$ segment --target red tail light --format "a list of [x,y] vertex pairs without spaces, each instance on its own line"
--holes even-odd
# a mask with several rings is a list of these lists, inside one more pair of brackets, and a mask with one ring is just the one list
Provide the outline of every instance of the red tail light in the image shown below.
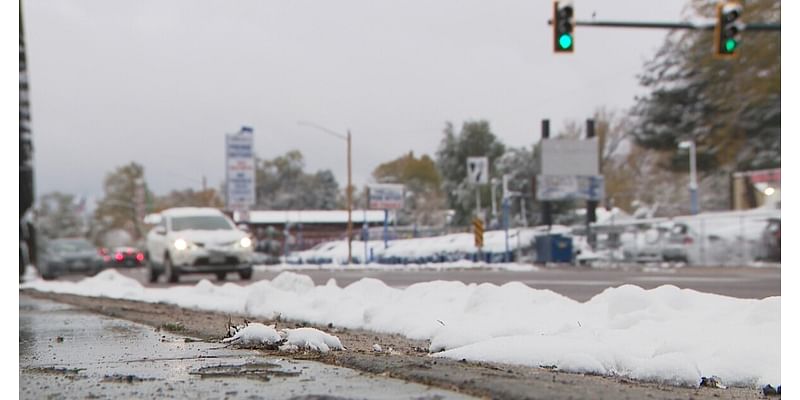
[[118,261],[122,261],[124,257],[122,253],[116,253],[115,255],[115,259]]
[[140,252],[136,256],[137,261],[139,261],[140,262],[144,260],[144,254]]

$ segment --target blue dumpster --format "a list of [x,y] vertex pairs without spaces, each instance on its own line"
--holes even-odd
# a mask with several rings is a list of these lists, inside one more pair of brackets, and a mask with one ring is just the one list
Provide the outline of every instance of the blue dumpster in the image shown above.
[[570,238],[560,234],[552,234],[548,235],[542,235],[536,236],[535,245],[536,243],[536,263],[572,263],[573,253],[571,236]]

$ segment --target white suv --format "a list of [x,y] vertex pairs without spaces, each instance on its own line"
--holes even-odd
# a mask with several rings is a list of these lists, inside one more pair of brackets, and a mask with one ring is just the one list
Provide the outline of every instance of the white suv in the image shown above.
[[181,274],[190,273],[215,273],[220,280],[224,280],[228,272],[238,272],[241,278],[246,280],[252,278],[252,265],[253,243],[247,233],[238,229],[232,221],[219,210],[212,208],[173,208],[162,211],[159,224],[146,235],[146,254],[150,282],[156,282],[161,274],[166,274],[168,282],[177,282]]

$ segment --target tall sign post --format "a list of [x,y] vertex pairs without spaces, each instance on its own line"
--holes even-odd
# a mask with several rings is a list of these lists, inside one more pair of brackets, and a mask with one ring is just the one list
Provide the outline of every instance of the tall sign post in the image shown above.
[[475,244],[477,248],[479,260],[483,258],[482,252],[483,242],[483,221],[480,200],[480,185],[489,184],[489,164],[488,157],[467,157],[467,183],[474,186],[476,191],[476,216],[473,221],[473,225],[475,234]]
[[234,213],[234,220],[245,222],[249,220],[249,209],[256,203],[255,188],[255,163],[253,149],[253,131],[251,127],[243,126],[239,132],[234,134],[226,134],[226,208]]
[[368,196],[368,207],[371,209],[384,209],[383,239],[385,248],[388,248],[388,222],[389,210],[395,210],[404,208],[404,186],[399,184],[373,184],[367,186]]
[[588,139],[551,139],[543,138],[541,142],[541,174],[537,176],[536,185],[536,198],[541,201],[587,200],[587,235],[591,234],[588,230],[594,219],[595,209],[599,201],[604,198],[604,180],[599,170],[600,162],[598,140],[594,136],[594,120],[587,120]]
[[[548,232],[550,227],[552,224],[552,207],[551,202],[547,201],[541,201],[542,207],[542,224],[548,226]],[[549,119],[543,119],[541,123],[541,139],[549,139],[550,135],[550,129]],[[534,179],[534,185],[531,187],[538,188],[537,182]],[[541,156],[539,159],[541,160]]]
[[[587,210],[586,215],[586,227],[588,242],[592,249],[595,249],[597,236],[591,232],[591,224],[596,222],[596,209],[599,203],[598,199],[588,199],[586,205]],[[587,139],[591,139],[595,138],[595,121],[592,119],[586,119],[586,125]],[[597,160],[598,158],[597,174],[603,173],[600,169],[600,160],[602,159],[599,146],[596,146],[598,153]]]

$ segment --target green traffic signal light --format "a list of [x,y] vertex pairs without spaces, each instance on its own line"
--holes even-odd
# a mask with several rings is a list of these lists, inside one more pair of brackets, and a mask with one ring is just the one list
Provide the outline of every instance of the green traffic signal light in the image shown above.
[[737,44],[736,40],[730,38],[725,41],[724,45],[726,52],[731,53],[736,49],[737,45]]
[[572,39],[571,35],[567,34],[562,34],[559,38],[558,42],[560,47],[560,48],[565,50],[570,48],[572,45]]

